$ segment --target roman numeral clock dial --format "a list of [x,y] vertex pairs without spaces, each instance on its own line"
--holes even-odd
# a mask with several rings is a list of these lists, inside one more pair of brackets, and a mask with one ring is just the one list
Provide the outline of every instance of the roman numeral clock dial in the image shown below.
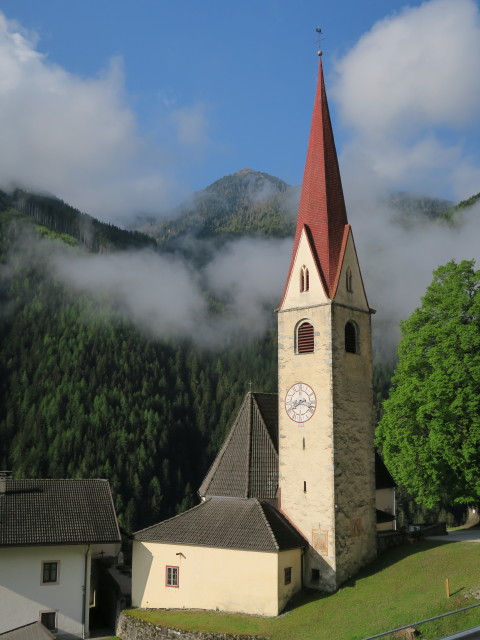
[[316,407],[316,397],[314,391],[309,385],[302,383],[296,383],[287,391],[285,399],[285,407],[287,414],[292,421],[302,424],[309,420],[314,414]]

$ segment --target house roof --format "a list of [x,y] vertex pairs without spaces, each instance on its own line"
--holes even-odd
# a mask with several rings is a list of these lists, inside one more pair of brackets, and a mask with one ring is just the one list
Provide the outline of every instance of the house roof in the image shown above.
[[108,481],[99,479],[29,479],[17,480],[8,478],[4,480],[5,491],[0,491],[0,546],[18,546],[99,543],[115,543],[121,540]]
[[201,496],[218,496],[238,498],[275,498],[278,485],[278,394],[254,393],[250,392],[246,396],[232,427],[225,441],[208,472],[199,490]]
[[302,231],[305,230],[326,292],[331,299],[334,295],[339,268],[342,260],[342,248],[344,237],[349,230],[339,167],[324,82],[322,63],[320,58],[317,86],[301,193],[294,244],[289,273],[291,274]]
[[256,551],[274,552],[303,547],[308,544],[295,528],[273,507],[269,503],[255,499],[232,499],[210,498],[193,508],[179,515],[133,534],[134,539],[139,541],[181,544]]

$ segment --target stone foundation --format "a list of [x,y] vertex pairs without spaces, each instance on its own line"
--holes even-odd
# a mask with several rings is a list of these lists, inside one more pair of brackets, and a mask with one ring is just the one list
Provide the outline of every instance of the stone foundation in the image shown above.
[[264,637],[247,635],[213,633],[176,629],[153,624],[130,616],[123,611],[119,618],[116,631],[116,635],[123,640],[268,640]]

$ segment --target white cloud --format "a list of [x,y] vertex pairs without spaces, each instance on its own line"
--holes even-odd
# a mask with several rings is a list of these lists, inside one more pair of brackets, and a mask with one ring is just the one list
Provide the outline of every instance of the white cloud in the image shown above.
[[[203,269],[194,269],[182,260],[149,251],[123,252],[114,254],[94,255],[73,254],[49,243],[44,250],[56,277],[75,290],[95,295],[114,304],[140,329],[154,336],[186,336],[205,346],[221,346],[234,335],[259,336],[273,320],[273,308],[280,298],[291,249],[291,239],[241,239],[230,243],[214,255],[211,262]],[[204,291],[206,282],[211,293],[223,300],[223,312],[219,315],[210,315]],[[31,245],[36,248],[25,255],[23,251],[16,254],[15,259],[28,260],[30,255],[41,250],[39,245]]]
[[[84,78],[69,73],[36,51],[36,36],[22,30],[16,23],[9,21],[0,12],[0,142],[2,150],[0,157],[0,186],[8,187],[10,183],[19,183],[25,187],[54,193],[76,207],[103,219],[120,221],[139,211],[158,212],[164,210],[179,193],[171,159],[179,148],[153,148],[139,133],[135,115],[127,105],[121,59],[112,59],[108,69],[93,78]],[[201,105],[185,111],[180,145],[192,144],[192,138],[200,146],[207,126],[205,111]],[[158,126],[168,130],[170,126],[167,115]]]
[[[342,118],[354,135],[345,149],[345,165],[348,172],[354,171],[361,154],[373,171],[386,186],[417,188],[423,183],[427,189],[436,180],[444,192],[449,190],[457,197],[464,197],[465,182],[459,174],[460,164],[468,175],[478,170],[465,156],[466,152],[451,143],[452,135],[478,135],[478,114],[480,110],[480,76],[477,67],[480,56],[480,12],[475,0],[432,0],[414,8],[408,8],[375,24],[337,64],[338,77],[332,93],[338,101]],[[458,169],[454,177],[453,166]]]

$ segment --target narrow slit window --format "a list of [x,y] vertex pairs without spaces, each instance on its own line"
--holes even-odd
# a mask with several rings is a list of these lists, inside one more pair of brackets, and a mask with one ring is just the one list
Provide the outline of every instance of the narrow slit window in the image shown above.
[[305,265],[301,267],[300,276],[300,292],[305,292],[309,290],[309,272]]
[[345,326],[345,351],[351,353],[358,353],[358,333],[356,325],[352,322],[348,321]]
[[304,322],[298,327],[297,334],[297,353],[312,353],[314,350],[314,329],[312,325],[308,322]]
[[353,292],[352,275],[352,273],[350,267],[348,267],[346,271],[346,288],[348,292]]
[[305,480],[303,484],[304,484],[304,486],[303,490],[306,494],[307,488],[307,484]]

